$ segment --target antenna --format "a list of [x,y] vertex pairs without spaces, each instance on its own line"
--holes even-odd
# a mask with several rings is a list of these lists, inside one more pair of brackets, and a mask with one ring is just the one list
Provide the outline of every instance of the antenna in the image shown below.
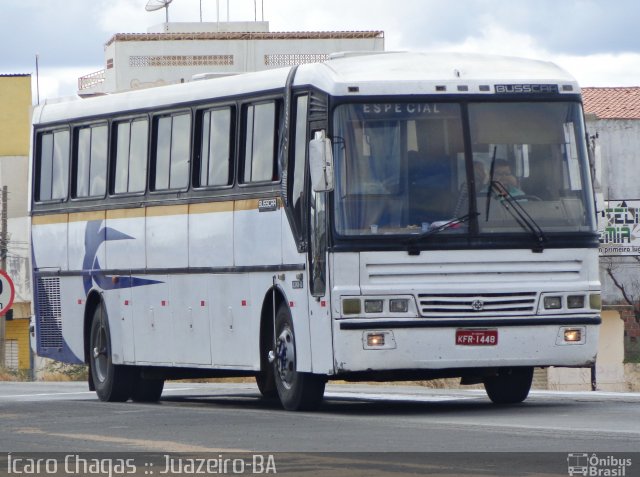
[[166,23],[170,22],[169,21],[168,12],[168,5],[174,0],[148,0],[148,1],[144,9],[149,12],[160,10],[161,8],[165,8],[166,18]]

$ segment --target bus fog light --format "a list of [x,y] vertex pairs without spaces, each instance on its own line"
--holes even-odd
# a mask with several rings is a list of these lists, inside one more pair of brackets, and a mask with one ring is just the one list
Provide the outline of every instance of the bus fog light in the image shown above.
[[564,332],[564,341],[567,342],[578,342],[582,341],[582,330],[580,329],[565,329]]
[[562,306],[562,298],[559,296],[548,296],[544,297],[544,308],[547,309],[560,309]]
[[585,299],[584,295],[569,295],[567,298],[567,306],[569,309],[573,309],[584,308],[585,303]]
[[366,313],[382,313],[383,309],[383,300],[365,300],[365,306],[364,304],[365,312]]
[[370,333],[368,334],[367,335],[367,346],[370,347],[377,347],[384,346],[385,344],[385,334],[383,333]]
[[389,330],[369,330],[362,333],[362,345],[364,350],[389,350],[396,349],[396,342],[394,336],[393,331]]
[[590,308],[596,310],[600,310],[601,308],[601,296],[598,292],[594,294],[590,294],[589,298],[589,302]]
[[349,298],[347,299],[343,299],[342,303],[343,313],[345,315],[356,315],[361,313],[361,302],[359,298]]
[[389,302],[389,311],[392,313],[406,313],[408,310],[408,299],[391,299]]

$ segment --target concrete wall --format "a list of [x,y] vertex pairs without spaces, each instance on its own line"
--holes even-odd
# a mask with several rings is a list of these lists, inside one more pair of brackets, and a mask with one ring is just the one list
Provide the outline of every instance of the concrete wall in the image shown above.
[[[291,65],[295,58],[300,58],[300,63],[307,62],[305,58],[320,58],[337,51],[368,50],[382,51],[384,47],[382,38],[374,39],[308,39],[274,40],[214,40],[154,41],[121,41],[112,43],[106,50],[107,59],[113,58],[114,67],[106,70],[104,91],[121,91],[190,81],[195,74],[216,74],[221,76],[262,70]],[[198,56],[204,59],[215,56],[228,58],[230,54],[232,61],[221,60],[219,64],[189,64],[192,56]],[[151,59],[163,65],[145,66],[131,66],[135,64],[143,64]],[[279,55],[286,60],[279,63],[274,55]],[[136,62],[130,63],[130,58],[137,58]]]
[[592,120],[587,120],[587,128],[590,135],[598,135],[597,142],[600,147],[602,172],[601,177],[601,186],[605,200],[628,199],[640,199],[640,183],[636,174],[631,172],[637,170],[640,163],[640,120]]

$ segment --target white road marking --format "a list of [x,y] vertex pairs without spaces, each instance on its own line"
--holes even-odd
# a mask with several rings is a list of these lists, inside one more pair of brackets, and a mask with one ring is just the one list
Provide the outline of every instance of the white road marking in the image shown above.
[[15,395],[0,395],[0,398],[8,398],[8,399],[12,398],[33,397],[46,397],[66,395],[94,394],[94,391],[83,391],[81,392],[69,392],[47,393],[39,393]]

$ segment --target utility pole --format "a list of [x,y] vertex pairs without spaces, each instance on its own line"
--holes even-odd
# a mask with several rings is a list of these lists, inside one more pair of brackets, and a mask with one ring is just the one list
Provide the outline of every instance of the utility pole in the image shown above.
[[[6,272],[6,261],[8,245],[7,220],[8,212],[8,189],[6,185],[2,186],[1,199],[0,228],[0,268]],[[6,333],[6,323],[5,316],[0,316],[0,368],[5,368],[5,355],[6,351],[5,347],[6,343],[5,339]]]

